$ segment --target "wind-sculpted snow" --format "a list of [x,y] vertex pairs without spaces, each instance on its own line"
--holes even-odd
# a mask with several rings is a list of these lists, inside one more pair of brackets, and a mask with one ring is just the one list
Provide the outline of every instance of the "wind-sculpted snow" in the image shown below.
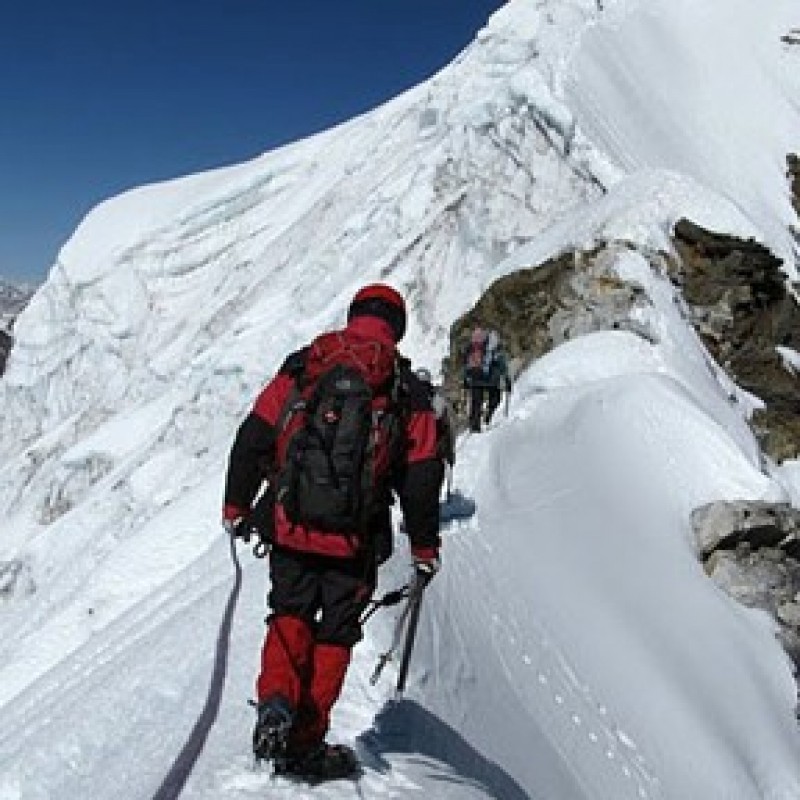
[[[565,110],[558,111],[533,63],[534,50],[522,35],[492,24],[484,41],[477,41],[453,66],[382,108],[321,135],[239,166],[133,191],[93,210],[63,249],[49,279],[18,323],[16,345],[0,394],[5,411],[1,425],[5,471],[0,490],[24,519],[53,520],[74,506],[78,497],[61,503],[51,462],[37,458],[42,437],[64,425],[68,448],[116,415],[122,418],[151,403],[159,403],[168,419],[158,436],[184,447],[187,460],[204,448],[206,469],[216,469],[231,431],[258,386],[283,357],[318,328],[338,322],[352,292],[361,281],[384,277],[405,290],[413,310],[408,350],[444,352],[443,338],[455,313],[466,307],[498,260],[580,202],[600,192],[587,166],[564,155]],[[144,446],[139,458],[155,457],[158,443]],[[30,508],[24,511],[16,505],[23,489]],[[544,117],[561,119],[560,128],[549,128]]]
[[[769,625],[738,610],[712,587],[690,552],[685,509],[703,497],[761,495],[770,485],[716,426],[663,375],[646,379],[630,374],[586,384],[579,382],[521,397],[511,419],[489,435],[491,444],[471,438],[463,455],[475,472],[488,478],[476,484],[477,524],[454,538],[441,596],[452,601],[438,608],[430,646],[431,672],[425,687],[425,702],[446,716],[468,695],[481,708],[461,729],[488,755],[504,753],[504,764],[525,786],[538,786],[545,796],[621,798],[790,796],[797,789],[796,738],[792,716],[778,711],[793,691],[785,663],[775,650]],[[765,751],[757,757],[742,756],[764,728]],[[564,354],[561,364],[565,377],[580,363]]]
[[[800,795],[793,683],[788,664],[763,619],[738,608],[713,588],[692,554],[687,517],[694,504],[722,497],[783,498],[800,496],[792,465],[768,474],[745,420],[754,403],[712,362],[683,318],[680,299],[658,266],[673,220],[686,213],[746,235],[760,231],[750,206],[719,198],[692,176],[656,170],[627,175],[589,137],[563,88],[587,27],[637,4],[514,0],[503,6],[455,62],[412,91],[340,127],[233,167],[136,190],[94,208],[62,250],[48,280],[17,322],[15,346],[0,391],[0,799],[153,798],[184,751],[194,755],[181,798],[373,797],[784,800]],[[600,238],[614,241],[618,275],[641,286],[650,302],[635,322],[652,336],[607,331],[566,343],[528,370],[516,385],[509,418],[496,419],[488,434],[460,440],[455,485],[477,500],[478,516],[445,532],[444,569],[428,591],[407,701],[390,703],[392,671],[374,688],[368,679],[391,634],[392,612],[381,612],[371,621],[334,718],[334,738],[356,743],[366,767],[360,782],[309,790],[272,778],[249,757],[252,685],[263,628],[265,568],[242,548],[244,577],[228,640],[222,632],[235,576],[218,519],[227,453],[237,424],[259,388],[288,353],[326,326],[341,324],[352,292],[366,280],[386,279],[406,293],[411,313],[405,351],[436,372],[451,326],[494,278],[576,246],[590,248]],[[407,554],[401,536],[380,588],[396,588],[408,578]],[[191,735],[213,715],[200,751]],[[731,22],[722,3],[708,3],[720,19]],[[226,644],[224,681],[219,679],[221,641]]]
[[628,173],[646,167],[667,168],[689,174],[740,206],[760,228],[760,238],[785,260],[788,274],[797,280],[796,249],[790,228],[797,225],[786,178],[786,157],[797,150],[797,132],[800,127],[800,70],[797,55],[783,46],[781,39],[797,21],[797,4],[791,0],[775,0],[768,8],[753,0],[731,0],[728,4],[678,0],[609,2],[611,13],[586,33],[567,85],[568,102],[585,133]]

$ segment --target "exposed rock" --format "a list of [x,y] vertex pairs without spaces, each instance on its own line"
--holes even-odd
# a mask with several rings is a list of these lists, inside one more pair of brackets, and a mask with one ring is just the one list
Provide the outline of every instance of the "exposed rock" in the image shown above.
[[800,512],[788,505],[746,501],[713,503],[696,509],[691,518],[695,536],[704,559],[706,571],[717,585],[742,604],[765,611],[775,620],[779,639],[800,673]]
[[762,609],[775,620],[778,639],[795,665],[796,671],[800,675],[800,607],[797,603],[797,597],[800,590],[800,562],[777,549],[763,548],[753,551],[744,546],[734,551],[717,551],[705,565],[714,583],[739,602],[748,607]]
[[774,504],[752,501],[713,502],[697,509],[690,515],[699,551],[703,557],[709,556],[714,550],[733,549],[743,542],[747,542],[751,547],[775,547],[785,542],[784,546],[792,549],[800,534],[800,512],[788,504]]
[[780,620],[787,625],[793,628],[800,630],[800,604],[796,601],[799,595],[795,595],[795,600],[780,605],[777,609],[777,615]]
[[747,241],[706,230],[685,219],[676,224],[673,237],[681,259],[669,262],[671,277],[681,288],[692,315],[692,321],[712,355],[741,387],[761,399],[766,407],[755,411],[751,424],[765,452],[779,462],[800,455],[800,380],[794,370],[788,369],[776,346],[800,351],[800,308],[787,287],[780,260],[752,239]]

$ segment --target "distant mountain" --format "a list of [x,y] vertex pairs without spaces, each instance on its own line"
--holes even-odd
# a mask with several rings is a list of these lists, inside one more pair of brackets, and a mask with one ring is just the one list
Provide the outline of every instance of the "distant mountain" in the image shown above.
[[0,280],[0,376],[4,372],[5,364],[12,342],[11,331],[16,318],[28,302],[33,293],[34,289],[27,285],[19,285]]
[[0,278],[0,328],[7,331],[13,323],[13,321],[28,302],[34,291],[34,287],[26,284],[18,284],[5,281]]

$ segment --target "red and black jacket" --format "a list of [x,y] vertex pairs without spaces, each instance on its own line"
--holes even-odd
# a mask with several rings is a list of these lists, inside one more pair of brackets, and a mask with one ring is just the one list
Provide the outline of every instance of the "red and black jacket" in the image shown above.
[[[439,546],[439,498],[443,475],[443,464],[437,453],[436,419],[425,387],[407,366],[400,366],[396,381],[401,409],[402,432],[400,452],[386,476],[386,513],[394,492],[399,500],[413,553],[423,557],[434,555]],[[305,371],[310,352],[307,347],[290,355],[275,376],[260,393],[251,411],[239,428],[231,450],[227,474],[223,515],[226,520],[247,516],[263,482],[275,469],[278,445],[287,405],[297,390],[297,383]],[[274,516],[272,533],[275,544],[292,549],[340,557],[357,557],[361,548],[359,535],[312,531],[289,525],[280,516],[280,506]],[[352,319],[345,329],[334,334],[356,343],[375,341],[381,346],[394,346],[388,327],[382,320],[369,316],[360,316]]]

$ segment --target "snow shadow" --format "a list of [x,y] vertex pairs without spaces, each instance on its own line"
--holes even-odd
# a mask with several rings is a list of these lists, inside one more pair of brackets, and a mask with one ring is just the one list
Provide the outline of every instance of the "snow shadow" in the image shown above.
[[474,499],[466,496],[458,489],[452,489],[448,494],[446,499],[440,503],[440,521],[443,525],[453,521],[468,519],[475,515],[476,509],[476,504]]
[[[418,763],[424,766],[426,759],[431,761],[428,780],[470,785],[499,800],[533,800],[529,794],[506,772],[496,763],[488,759],[472,746],[455,730],[415,701],[402,699],[388,702],[376,716],[372,728],[357,738],[357,749],[364,765],[386,774],[393,769],[387,758],[390,754],[405,754],[418,757]],[[442,764],[450,769],[442,769]]]

